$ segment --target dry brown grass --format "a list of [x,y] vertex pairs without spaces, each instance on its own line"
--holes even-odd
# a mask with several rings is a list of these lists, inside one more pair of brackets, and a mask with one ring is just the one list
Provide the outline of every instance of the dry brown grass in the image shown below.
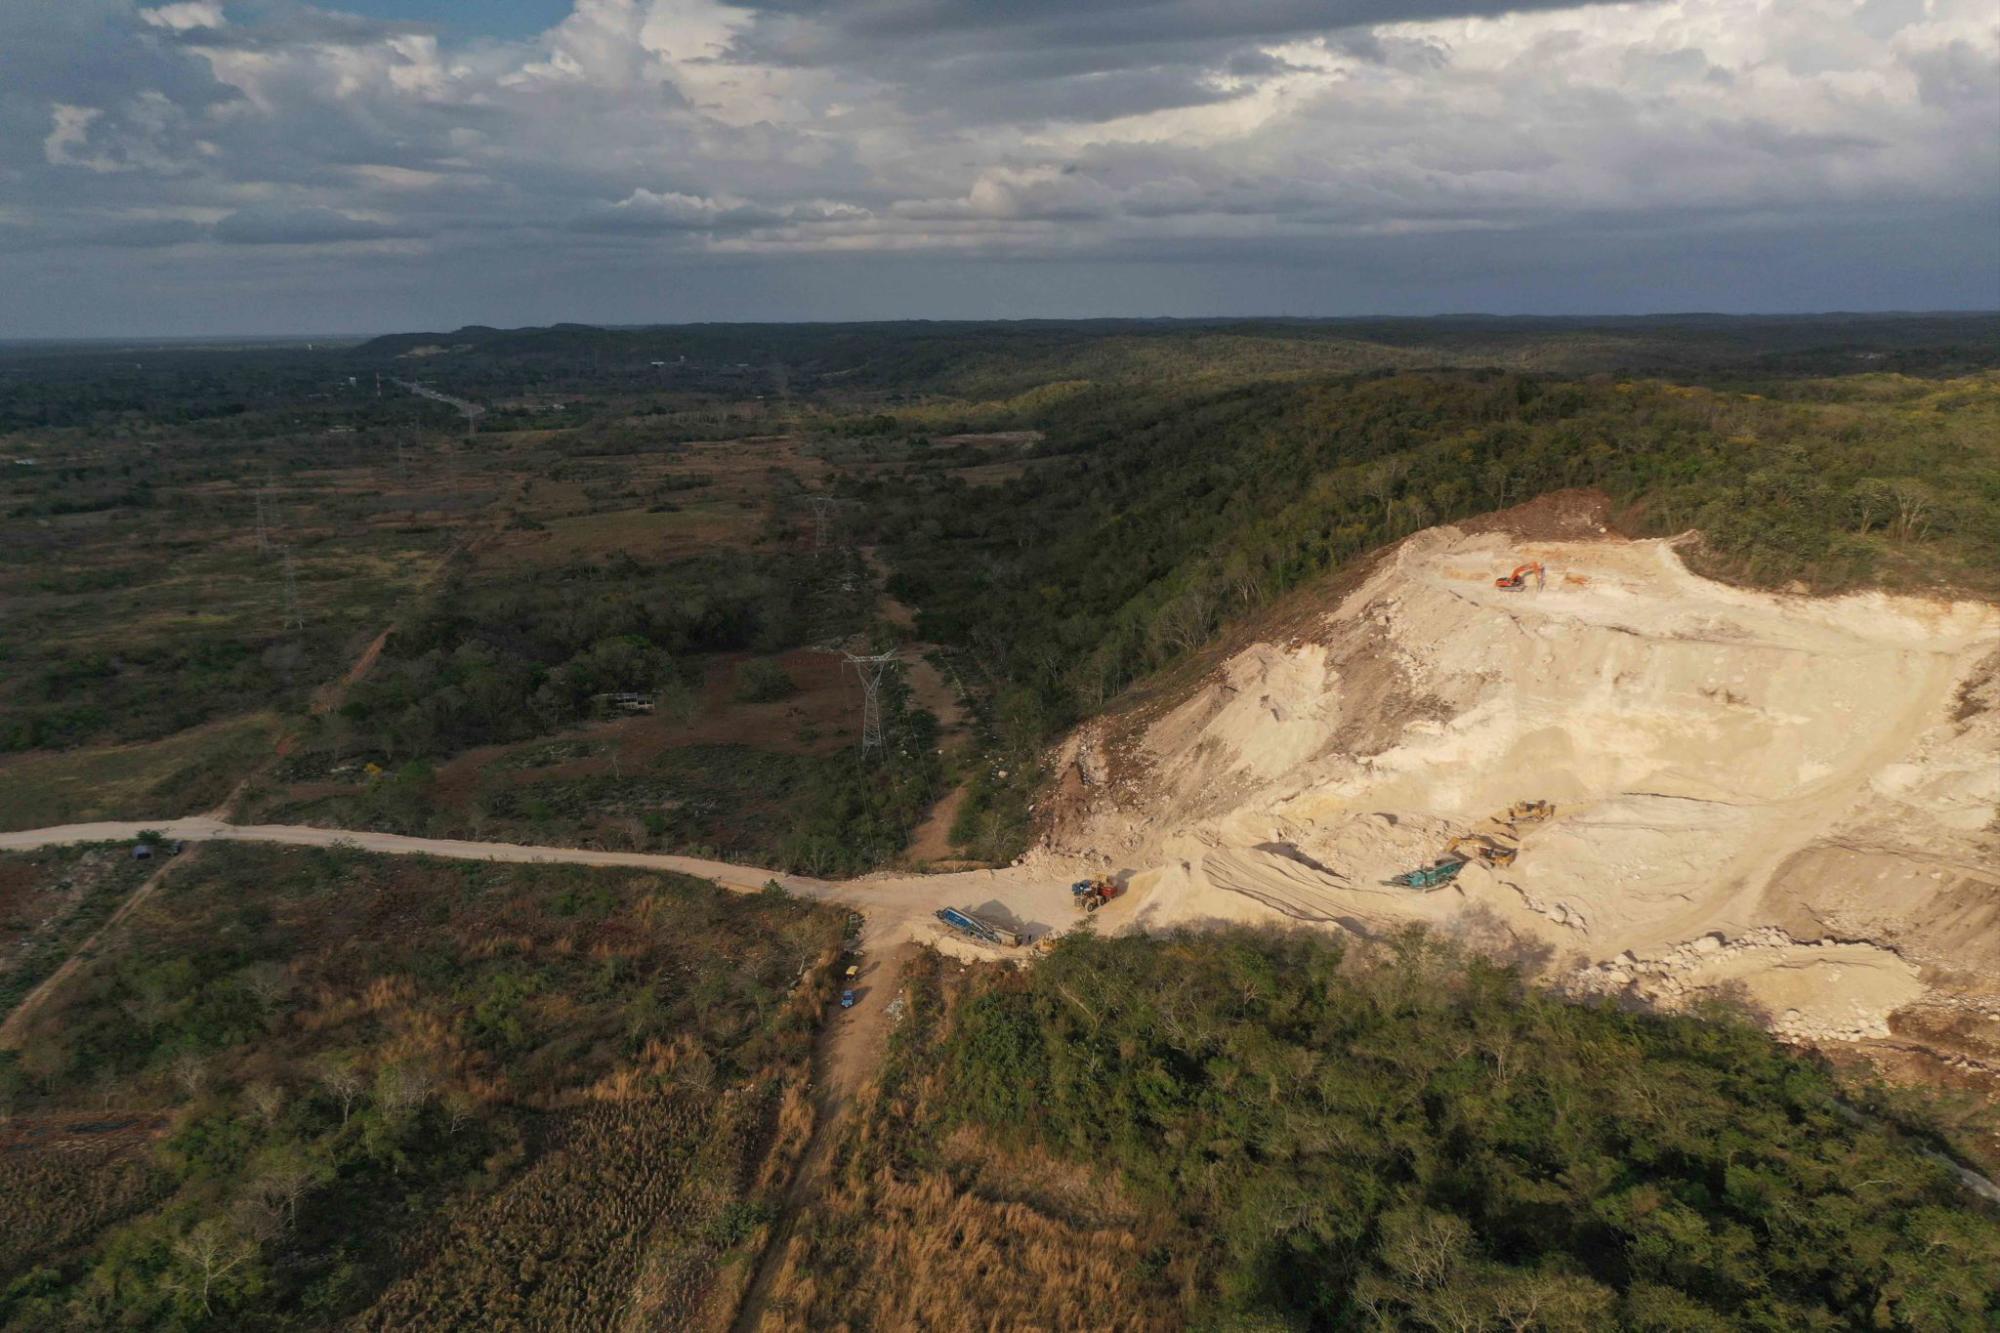
[[[0,1274],[15,1276],[93,1236],[116,1221],[143,1210],[168,1191],[168,1184],[149,1164],[147,1148],[158,1122],[149,1117],[132,1132],[73,1137],[57,1125],[39,1142],[0,1143]],[[20,1140],[26,1127],[16,1127],[14,1138]]]
[[[1145,1257],[1189,1251],[1166,1218],[1149,1215],[1133,1203],[1113,1174],[1036,1153],[1014,1152],[971,1130],[955,1130],[918,1155],[908,1149],[929,1132],[942,1077],[923,1038],[905,1033],[886,1070],[889,1086],[864,1088],[824,1188],[794,1227],[758,1324],[759,1333],[860,1330],[1148,1330],[1181,1328],[1193,1273],[1179,1261],[1152,1272]],[[948,1030],[965,992],[966,975],[940,967],[935,954],[914,955],[905,985],[927,988],[931,1033]]]
[[[904,1175],[884,1166],[860,1181],[845,1182],[795,1235],[761,1328],[769,1333],[818,1333],[822,1330],[1019,1329],[1167,1330],[1183,1325],[1177,1300],[1142,1276],[1142,1236],[1131,1227],[1089,1227],[1064,1221],[1023,1202],[985,1198],[937,1170]],[[836,1247],[848,1261],[837,1267],[827,1261]]]
[[271,714],[261,713],[201,726],[155,742],[64,751],[36,751],[0,757],[0,831],[109,818],[128,819],[171,818],[200,812],[219,802],[244,768],[269,754],[278,726]]
[[560,1141],[514,1182],[480,1206],[456,1214],[442,1234],[419,1241],[406,1274],[352,1325],[359,1330],[455,1327],[596,1330],[638,1318],[645,1327],[683,1327],[700,1310],[721,1246],[709,1237],[710,1226],[737,1197],[723,1182],[738,1177],[748,1137],[740,1100],[679,1093],[598,1105],[570,1116]]

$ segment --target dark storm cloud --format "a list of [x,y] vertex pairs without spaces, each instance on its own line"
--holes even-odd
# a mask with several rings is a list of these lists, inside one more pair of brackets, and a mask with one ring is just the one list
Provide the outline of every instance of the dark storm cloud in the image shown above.
[[1266,0],[1092,0],[861,0],[829,4],[808,0],[751,0],[745,7],[763,16],[811,20],[815,36],[806,39],[799,27],[776,27],[745,42],[761,55],[803,59],[841,58],[842,64],[920,44],[952,45],[971,39],[988,48],[1095,51],[1100,69],[1156,59],[1160,53],[1277,42],[1357,27],[1464,17],[1491,17],[1521,11],[1576,7],[1576,0]]
[[1106,3],[1076,3],[1072,0],[863,0],[826,4],[802,0],[752,0],[747,7],[760,18],[739,36],[732,54],[747,62],[889,73],[903,104],[921,114],[944,119],[1110,118],[1217,101],[1230,95],[1229,82],[1275,73],[1281,65],[1264,47],[1298,40],[1327,39],[1356,54],[1383,50],[1366,31],[1370,26],[1575,7],[1614,0],[1285,0],[1267,4],[1234,0],[1110,0]]

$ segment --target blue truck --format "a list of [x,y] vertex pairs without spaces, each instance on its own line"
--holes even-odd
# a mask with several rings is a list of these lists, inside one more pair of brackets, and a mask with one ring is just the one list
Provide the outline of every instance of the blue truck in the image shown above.
[[1018,947],[1026,942],[1026,937],[1016,930],[982,918],[968,911],[947,907],[938,910],[934,915],[949,928],[981,941],[1003,947]]

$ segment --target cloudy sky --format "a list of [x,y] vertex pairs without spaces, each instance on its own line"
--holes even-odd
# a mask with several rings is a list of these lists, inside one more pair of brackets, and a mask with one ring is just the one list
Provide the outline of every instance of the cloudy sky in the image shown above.
[[1574,5],[1524,0],[374,0],[0,0],[0,337],[362,331],[493,323],[1016,316],[1994,308],[2000,305],[2000,14],[1992,0],[1694,0]]

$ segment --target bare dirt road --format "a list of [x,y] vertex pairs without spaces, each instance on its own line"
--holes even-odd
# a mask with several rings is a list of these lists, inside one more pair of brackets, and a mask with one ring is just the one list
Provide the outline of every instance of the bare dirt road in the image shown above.
[[[378,853],[523,863],[560,863],[668,871],[710,880],[736,892],[757,892],[773,884],[798,896],[848,905],[865,913],[864,941],[872,950],[941,933],[932,915],[941,906],[967,907],[1009,920],[1037,935],[1066,923],[1076,915],[1070,906],[1065,865],[928,876],[883,876],[836,882],[688,856],[490,842],[475,842],[293,825],[238,825],[209,815],[166,820],[100,822],[0,833],[0,850],[23,850],[78,843],[131,841],[150,828],[170,840],[251,842],[347,848]],[[961,940],[953,951],[999,956]]]
[[861,957],[854,1007],[835,1011],[823,1030],[813,1063],[815,1115],[811,1137],[784,1200],[777,1224],[758,1261],[756,1273],[740,1304],[732,1327],[736,1333],[756,1333],[761,1327],[799,1219],[821,1189],[848,1120],[884,1055],[898,1015],[892,1009],[913,946],[906,944],[890,952],[877,951]]

